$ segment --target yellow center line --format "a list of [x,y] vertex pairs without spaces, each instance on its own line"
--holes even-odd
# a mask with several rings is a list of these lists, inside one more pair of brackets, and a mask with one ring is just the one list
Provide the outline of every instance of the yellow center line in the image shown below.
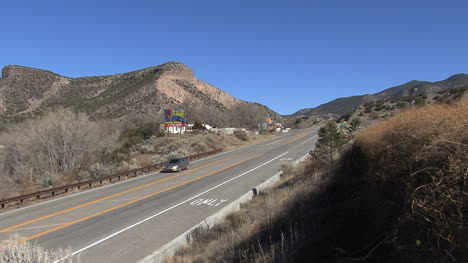
[[120,199],[116,199],[101,201],[98,203],[104,203],[115,202],[124,201],[133,200],[139,197],[134,197],[136,198],[130,198]]
[[284,144],[288,144],[300,139],[308,135],[304,133],[303,133],[301,134],[300,134],[294,138],[290,140],[283,143]]
[[149,198],[157,195],[190,183],[212,175],[231,168],[238,165],[261,156],[260,154],[256,156],[252,157],[229,166],[209,173],[187,181],[167,188],[151,194],[142,197],[128,202],[102,211],[85,217],[79,219],[74,221],[57,227],[17,241],[17,244],[25,242],[30,240],[47,234],[67,227],[98,216],[115,210],[135,203]]
[[23,228],[19,228],[7,231],[5,232],[12,232],[28,230],[32,229],[43,228],[56,226],[61,225],[67,224],[65,223],[57,223],[59,224],[54,224],[46,225],[31,227]]
[[234,156],[229,157],[213,162],[203,165],[199,167],[182,172],[178,173],[175,175],[164,178],[153,182],[136,187],[114,194],[105,197],[86,203],[73,207],[60,211],[44,216],[22,223],[2,229],[1,228],[0,233],[9,231],[10,230],[27,225],[62,214],[84,207],[106,200],[128,193],[160,183],[168,180],[185,174],[191,172],[196,171],[201,169],[232,158],[237,155],[232,155]]

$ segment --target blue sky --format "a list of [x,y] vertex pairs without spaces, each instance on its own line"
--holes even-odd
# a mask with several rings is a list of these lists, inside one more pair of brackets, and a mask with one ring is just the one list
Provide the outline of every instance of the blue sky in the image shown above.
[[290,114],[302,108],[314,107],[339,97],[372,93],[416,79],[432,81],[442,80],[456,73],[468,73],[468,1],[370,0],[287,1],[265,0],[218,0],[124,1],[17,0],[2,2],[0,10],[0,67],[11,64],[42,68],[70,77],[105,75],[126,72],[157,65],[170,61],[180,61],[194,69],[196,76],[241,99],[262,103],[282,114]]

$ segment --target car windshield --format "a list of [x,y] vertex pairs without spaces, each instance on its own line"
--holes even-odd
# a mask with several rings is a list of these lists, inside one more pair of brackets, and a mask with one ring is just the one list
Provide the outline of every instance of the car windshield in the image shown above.
[[180,162],[180,159],[172,159],[168,162],[171,163],[176,163]]

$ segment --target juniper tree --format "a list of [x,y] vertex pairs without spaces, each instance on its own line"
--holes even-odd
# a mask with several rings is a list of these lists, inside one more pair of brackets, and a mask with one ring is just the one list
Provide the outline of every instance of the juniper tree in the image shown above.
[[318,136],[319,136],[313,156],[317,159],[325,162],[330,164],[334,162],[334,157],[339,153],[343,145],[347,143],[346,137],[338,128],[334,121],[328,121],[325,125],[320,128],[318,132]]

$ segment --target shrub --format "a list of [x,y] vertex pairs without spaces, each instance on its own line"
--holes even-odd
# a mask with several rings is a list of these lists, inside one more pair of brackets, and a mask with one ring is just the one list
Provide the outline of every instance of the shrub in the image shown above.
[[425,99],[420,97],[418,97],[414,99],[415,103],[415,104],[421,106],[421,105],[425,105],[426,103]]
[[376,257],[385,258],[388,252],[391,256],[390,262],[463,262],[464,236],[463,232],[465,211],[463,204],[466,197],[466,172],[468,168],[468,134],[466,130],[466,121],[468,117],[468,104],[461,104],[450,106],[442,105],[410,109],[383,123],[368,129],[357,136],[350,159],[352,160],[350,169],[361,175],[365,184],[359,191],[361,196],[366,197],[367,207],[372,221],[377,223],[387,233],[381,243],[382,249],[376,252]]
[[379,115],[376,113],[374,112],[370,114],[370,118],[374,120],[375,120],[379,118]]
[[63,263],[67,262],[68,263],[79,262],[79,256],[74,256],[68,257],[71,253],[70,249],[66,250],[62,249],[56,250],[47,250],[41,247],[27,242],[24,243],[18,242],[22,239],[18,236],[15,236],[6,241],[3,241],[0,245],[0,262],[11,263],[43,263],[52,262]]
[[156,131],[154,135],[159,138],[161,137],[165,137],[165,135],[166,135],[164,131]]
[[357,130],[361,124],[362,123],[361,119],[356,117],[357,118],[353,118],[350,122],[351,131],[353,132],[357,131]]
[[234,130],[234,135],[239,139],[243,141],[249,141],[250,139],[246,132],[241,130],[236,130],[235,132]]
[[192,129],[195,130],[204,130],[206,129],[201,122],[197,120],[198,121],[195,121]]
[[407,105],[408,104],[404,101],[400,101],[395,105],[400,108],[405,108]]
[[159,131],[159,126],[155,123],[144,123],[136,128],[132,128],[124,130],[121,134],[119,138],[125,148],[129,148],[134,145],[142,143],[145,140],[150,139],[154,134],[157,137],[163,137],[165,136],[164,132]]

